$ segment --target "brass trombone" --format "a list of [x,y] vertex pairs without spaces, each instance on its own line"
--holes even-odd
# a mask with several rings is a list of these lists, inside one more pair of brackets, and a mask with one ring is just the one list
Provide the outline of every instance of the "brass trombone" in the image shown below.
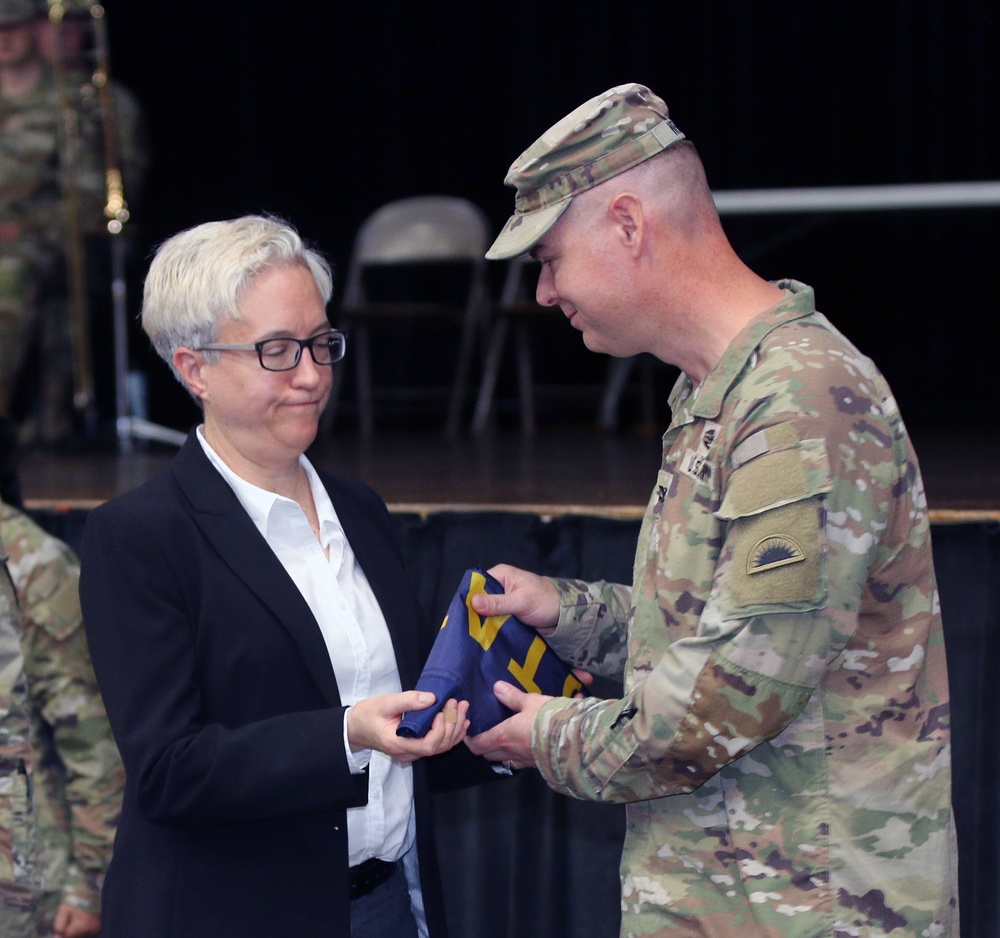
[[[130,217],[120,166],[118,114],[110,72],[110,60],[105,8],[94,0],[76,0],[77,5],[86,6],[92,21],[96,65],[89,81],[97,96],[104,164],[104,224],[110,237],[111,287],[114,333],[116,428],[120,449],[129,451],[133,437],[157,440],[175,445],[183,443],[186,434],[159,426],[133,415],[128,387],[128,349],[125,262],[126,247],[121,236]],[[78,177],[81,128],[72,97],[72,90],[59,61],[59,28],[67,12],[65,0],[48,0],[49,20],[56,25],[54,69],[64,116],[61,157],[65,158],[65,193],[67,212],[67,271],[69,280],[70,314],[74,367],[74,405],[83,412],[88,425],[93,425],[93,367],[91,351],[80,191]]]

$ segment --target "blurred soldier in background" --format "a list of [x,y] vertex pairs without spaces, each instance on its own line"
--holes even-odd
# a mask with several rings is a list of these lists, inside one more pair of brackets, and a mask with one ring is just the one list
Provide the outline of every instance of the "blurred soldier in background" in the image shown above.
[[[69,0],[62,4],[64,11],[62,20],[57,22],[50,17],[50,4],[45,0],[36,0],[38,7],[38,43],[41,56],[51,69],[79,115],[76,121],[79,131],[78,154],[74,164],[76,180],[63,180],[63,190],[74,184],[80,189],[85,232],[103,231],[106,219],[104,213],[107,195],[107,158],[111,155],[121,172],[129,203],[133,208],[140,199],[149,163],[148,137],[141,105],[131,91],[116,81],[110,80],[110,99],[113,109],[110,115],[103,114],[101,95],[97,86],[103,80],[100,76],[95,80],[97,57],[93,4],[87,0]],[[109,130],[113,135],[114,154],[107,154],[108,143],[104,139]]]
[[[7,938],[36,938],[40,924],[40,894],[42,874],[38,835],[32,801],[32,760],[26,684],[20,643],[21,625],[13,583],[4,561],[0,576],[0,934]],[[0,540],[0,560],[7,556]]]
[[[0,251],[16,255],[13,261],[0,260],[0,412],[10,414],[18,378],[30,377],[36,405],[21,438],[47,444],[62,443],[74,433],[73,408],[93,414],[93,387],[88,304],[95,294],[110,293],[107,229],[111,168],[120,170],[117,195],[121,198],[123,180],[131,196],[142,188],[147,165],[146,135],[140,106],[128,90],[108,80],[106,41],[98,42],[92,3],[37,0],[0,0],[0,144],[4,156],[0,170]],[[24,376],[27,351],[38,342],[38,374]]]
[[[108,231],[113,186],[119,184],[134,208],[144,182],[148,164],[148,145],[142,109],[131,91],[109,77],[105,33],[98,34],[93,0],[35,0],[39,54],[54,77],[60,114],[60,184],[67,234],[67,300],[42,307],[41,355],[44,371],[40,392],[40,436],[43,443],[58,441],[69,434],[74,389],[93,392],[90,376],[82,373],[89,363],[89,317],[102,309],[101,298],[110,294]],[[120,170],[121,177],[113,183],[107,174],[110,169]],[[75,389],[73,358],[77,356]],[[83,350],[73,345],[84,341]],[[77,330],[75,341],[70,326]]]
[[20,497],[11,445],[15,436],[10,421],[0,418],[0,538],[7,555],[7,566],[16,591],[23,631],[21,642],[28,687],[36,786],[34,792],[44,871],[40,935],[81,938],[100,933],[100,889],[111,854],[124,784],[124,772],[97,687],[83,629],[78,590],[79,562],[67,545],[47,533],[19,509]]
[[16,587],[24,628],[22,644],[28,681],[36,767],[36,806],[44,850],[45,876],[43,936],[52,933],[70,938],[98,935],[100,927],[100,888],[111,854],[124,784],[124,773],[97,687],[84,634],[78,594],[79,563],[70,549],[12,506],[0,503],[0,536],[9,555],[8,566]]
[[53,280],[61,268],[64,233],[59,185],[57,96],[52,76],[40,55],[37,39],[35,0],[0,0],[0,414],[9,412],[15,385],[37,325],[39,299],[42,288]]

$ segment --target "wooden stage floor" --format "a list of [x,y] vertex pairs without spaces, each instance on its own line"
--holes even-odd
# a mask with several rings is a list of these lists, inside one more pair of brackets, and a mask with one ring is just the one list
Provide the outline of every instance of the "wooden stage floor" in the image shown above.
[[[522,439],[515,431],[449,441],[436,431],[377,433],[373,440],[363,440],[352,432],[338,431],[309,451],[314,463],[340,475],[363,479],[378,491],[392,507],[422,510],[457,508],[534,510],[544,514],[570,511],[631,516],[642,513],[660,462],[660,438],[636,433],[606,434],[592,427],[547,426],[533,439]],[[30,506],[89,507],[138,485],[167,466],[175,450],[165,444],[138,442],[128,454],[112,443],[102,449],[67,456],[34,449],[20,455],[23,496]],[[1000,435],[952,434],[937,431],[913,433],[923,471],[930,507],[940,519],[958,511],[964,516],[1000,516]]]

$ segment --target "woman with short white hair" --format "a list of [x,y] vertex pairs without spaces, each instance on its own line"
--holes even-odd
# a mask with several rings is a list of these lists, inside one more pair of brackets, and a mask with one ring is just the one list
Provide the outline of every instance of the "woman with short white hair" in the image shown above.
[[106,938],[213,938],[443,935],[444,923],[428,809],[424,758],[449,750],[465,737],[467,702],[449,701],[424,739],[402,739],[394,733],[402,713],[431,705],[434,696],[411,691],[433,634],[414,605],[386,507],[370,488],[319,472],[306,457],[332,384],[331,366],[344,355],[346,340],[326,319],[333,282],[328,264],[289,225],[267,216],[198,225],[166,241],[153,259],[145,284],[142,322],[156,349],[203,410],[203,419],[166,473],[91,512],[84,536],[82,594],[85,621],[96,672],[129,777],[114,855],[105,886],[102,935]]

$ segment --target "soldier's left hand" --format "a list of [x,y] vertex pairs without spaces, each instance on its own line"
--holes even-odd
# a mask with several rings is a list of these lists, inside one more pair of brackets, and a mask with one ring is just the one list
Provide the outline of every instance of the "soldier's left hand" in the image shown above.
[[526,693],[506,682],[498,681],[494,686],[494,693],[498,700],[511,710],[515,711],[514,715],[481,734],[466,738],[466,744],[472,752],[494,762],[502,763],[511,769],[536,766],[535,759],[531,747],[531,730],[535,715],[541,706],[553,697],[534,693]]

